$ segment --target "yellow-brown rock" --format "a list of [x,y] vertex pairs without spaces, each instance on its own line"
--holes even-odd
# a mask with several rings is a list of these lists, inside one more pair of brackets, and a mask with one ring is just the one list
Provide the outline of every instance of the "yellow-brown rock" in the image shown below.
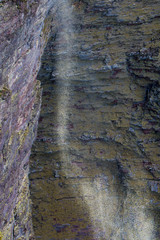
[[44,240],[130,240],[158,240],[160,236],[159,222],[160,218],[159,184],[160,176],[159,148],[160,130],[159,120],[160,116],[160,90],[159,77],[160,69],[159,36],[160,24],[159,20],[160,5],[158,0],[147,1],[143,0],[121,1],[108,0],[80,1],[65,1],[61,0],[56,13],[56,20],[57,28],[53,32],[43,55],[41,68],[38,78],[42,81],[43,91],[42,107],[37,139],[32,149],[30,181],[31,185],[31,196],[33,203],[33,224],[36,238]]

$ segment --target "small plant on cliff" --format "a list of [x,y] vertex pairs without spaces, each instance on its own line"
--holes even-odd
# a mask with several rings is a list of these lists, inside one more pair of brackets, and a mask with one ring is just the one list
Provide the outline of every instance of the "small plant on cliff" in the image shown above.
[[0,231],[0,240],[2,240],[3,235],[2,234]]
[[0,97],[2,100],[6,100],[11,94],[10,88],[9,90],[7,87],[2,87],[4,88],[0,89]]

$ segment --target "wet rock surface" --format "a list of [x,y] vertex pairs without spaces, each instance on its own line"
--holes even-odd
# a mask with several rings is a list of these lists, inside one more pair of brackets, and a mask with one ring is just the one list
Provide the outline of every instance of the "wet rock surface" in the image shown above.
[[160,190],[159,181],[160,165],[159,160],[160,152],[159,147],[160,133],[159,116],[160,112],[159,101],[159,70],[160,66],[159,47],[159,32],[160,28],[159,17],[160,6],[159,1],[154,0],[150,1],[93,1],[60,1],[55,16],[55,27],[45,50],[42,60],[42,65],[38,77],[42,84],[43,90],[42,106],[37,138],[32,149],[30,172],[30,186],[33,205],[33,223],[36,239],[49,240],[93,240],[97,239],[104,240],[158,240],[160,236],[160,199],[159,194]]

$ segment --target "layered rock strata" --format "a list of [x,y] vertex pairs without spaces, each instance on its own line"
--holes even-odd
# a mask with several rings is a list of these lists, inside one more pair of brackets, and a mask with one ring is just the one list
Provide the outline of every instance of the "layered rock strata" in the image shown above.
[[41,102],[41,92],[40,83],[36,79],[40,64],[40,59],[50,31],[50,21],[52,20],[49,16],[49,10],[53,5],[54,1],[49,0],[37,1],[27,0],[29,1],[20,1],[0,1],[0,52],[1,56],[0,61],[0,145],[0,239],[7,240],[17,239],[21,240],[33,239],[30,202],[29,195],[29,184],[28,179],[29,159],[31,147],[36,134],[37,124]]
[[[7,240],[13,239],[20,240],[33,239],[32,216],[36,238],[44,240],[79,240],[83,239],[120,240],[156,240],[160,238],[159,182],[160,178],[159,151],[160,86],[159,77],[160,69],[159,36],[160,26],[159,19],[160,6],[158,0],[119,1],[111,0],[61,0],[57,1],[45,0],[36,1],[28,0],[0,1],[0,50],[1,54],[0,87],[0,238]],[[51,24],[53,32],[45,51],[42,62],[42,67],[38,77],[41,81],[44,89],[42,108],[37,139],[32,151],[30,174],[31,194],[33,205],[33,214],[31,217],[31,209],[28,178],[28,167],[31,146],[35,137],[41,102],[41,93],[40,84],[36,79],[40,64],[40,59],[45,45],[47,41]]]
[[159,159],[160,153],[159,149],[160,129],[159,121],[160,115],[160,84],[159,80],[160,68],[159,36],[160,26],[159,18],[160,6],[159,1],[155,0],[123,1],[102,0],[62,1],[57,11],[58,30],[54,32],[46,47],[42,61],[42,66],[38,77],[41,81],[44,89],[43,93],[42,108],[37,138],[32,150],[30,179],[31,185],[31,195],[33,202],[33,223],[37,239],[48,240],[110,240],[158,240],[160,236],[160,200],[159,196],[160,164]]

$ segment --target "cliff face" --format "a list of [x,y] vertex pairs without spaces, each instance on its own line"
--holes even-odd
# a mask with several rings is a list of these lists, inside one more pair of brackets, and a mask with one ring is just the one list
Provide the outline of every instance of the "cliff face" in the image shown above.
[[158,0],[126,1],[87,1],[61,1],[57,11],[58,27],[56,34],[54,32],[44,52],[41,69],[38,77],[41,81],[44,89],[43,93],[42,108],[37,139],[32,149],[30,178],[31,184],[31,195],[33,202],[33,221],[36,237],[45,240],[51,239],[68,240],[95,239],[106,240],[158,240],[160,236],[159,192],[160,164],[159,160],[160,114],[159,95],[160,88],[159,81],[160,65],[159,36],[160,24],[159,19],[160,5]]
[[[124,1],[108,0],[42,0],[38,1],[25,0],[0,1],[0,50],[1,54],[0,87],[0,239],[8,240],[12,239],[23,240],[33,239],[32,218],[36,238],[44,240],[66,240],[96,239],[105,240],[160,240],[160,221],[159,184],[160,176],[159,150],[160,128],[159,122],[160,116],[160,84],[159,80],[160,68],[159,36],[160,30],[159,14],[160,10],[159,0],[128,0]],[[31,209],[28,178],[29,159],[31,148],[37,129],[37,123],[41,105],[41,94],[40,83],[36,80],[39,69],[42,53],[47,41],[48,43],[42,59],[42,66],[38,76],[43,86],[43,98],[37,138],[32,150],[30,173],[31,196],[33,204],[33,215]],[[52,26],[52,35],[48,41],[50,26]]]
[[40,84],[36,79],[40,64],[40,59],[48,36],[51,18],[46,17],[54,2],[50,0],[41,1],[37,2],[30,0],[28,1],[0,1],[0,47],[1,57],[0,61],[1,66],[0,73],[0,235],[4,240],[17,239],[32,239],[32,228],[29,195],[28,170],[31,146],[35,137],[41,102],[41,93]]

